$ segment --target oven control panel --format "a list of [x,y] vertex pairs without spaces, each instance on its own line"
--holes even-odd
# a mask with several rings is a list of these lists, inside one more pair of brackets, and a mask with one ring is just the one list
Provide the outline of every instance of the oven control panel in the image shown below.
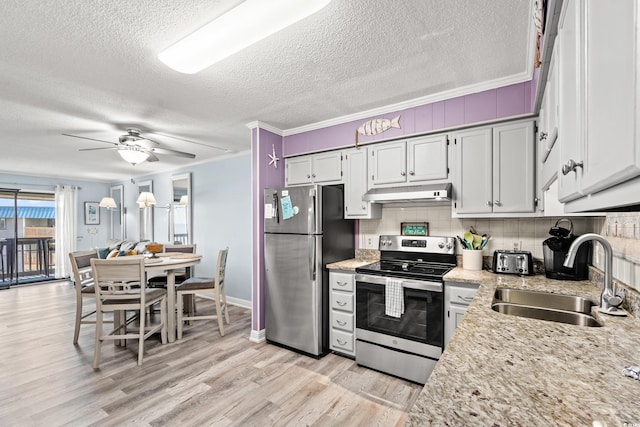
[[455,254],[455,238],[451,237],[427,236],[413,236],[381,235],[379,239],[379,250],[382,251],[420,252],[446,254]]

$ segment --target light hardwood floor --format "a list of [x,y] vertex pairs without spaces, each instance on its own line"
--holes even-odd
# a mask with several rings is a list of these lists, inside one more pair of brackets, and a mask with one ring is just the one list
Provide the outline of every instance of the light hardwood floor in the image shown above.
[[[75,305],[73,288],[69,281],[0,291],[0,426],[124,426],[311,426],[401,426],[422,387],[414,384],[357,366],[353,360],[332,354],[318,360],[270,344],[249,342],[250,310],[230,306],[231,323],[221,338],[214,321],[198,322],[186,328],[183,340],[163,345],[154,336],[145,343],[144,365],[136,366],[137,348],[132,342],[125,349],[104,344],[99,371],[92,369],[94,325],[82,325],[78,346],[72,344]],[[212,310],[214,304],[207,302],[198,304],[198,310]]]

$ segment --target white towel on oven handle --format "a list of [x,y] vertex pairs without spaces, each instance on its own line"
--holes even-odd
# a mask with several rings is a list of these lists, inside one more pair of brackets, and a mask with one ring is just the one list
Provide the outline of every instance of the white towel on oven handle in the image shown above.
[[404,302],[404,296],[402,280],[387,278],[385,280],[385,314],[393,317],[400,318],[405,311]]

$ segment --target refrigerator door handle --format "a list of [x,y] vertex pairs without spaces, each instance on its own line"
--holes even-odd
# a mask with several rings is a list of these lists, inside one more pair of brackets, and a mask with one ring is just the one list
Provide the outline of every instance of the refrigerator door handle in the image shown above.
[[309,273],[311,282],[316,280],[316,244],[314,235],[308,235],[309,249]]
[[275,223],[279,223],[279,204],[278,195],[277,191],[273,193],[272,203],[273,211],[273,222]]
[[308,234],[312,234],[316,233],[316,191],[314,187],[309,190],[309,205],[307,222],[308,224]]

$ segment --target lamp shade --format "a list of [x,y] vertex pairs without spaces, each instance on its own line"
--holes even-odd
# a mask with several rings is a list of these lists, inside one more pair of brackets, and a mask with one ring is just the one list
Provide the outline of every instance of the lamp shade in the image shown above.
[[136,146],[129,146],[123,147],[118,148],[118,152],[123,159],[128,162],[134,165],[140,163],[144,162],[149,157],[149,153]]
[[117,205],[115,201],[112,197],[103,197],[100,202],[99,205],[99,207],[110,208],[117,208]]
[[138,204],[140,208],[145,208],[156,204],[156,200],[152,192],[141,192],[136,202]]

